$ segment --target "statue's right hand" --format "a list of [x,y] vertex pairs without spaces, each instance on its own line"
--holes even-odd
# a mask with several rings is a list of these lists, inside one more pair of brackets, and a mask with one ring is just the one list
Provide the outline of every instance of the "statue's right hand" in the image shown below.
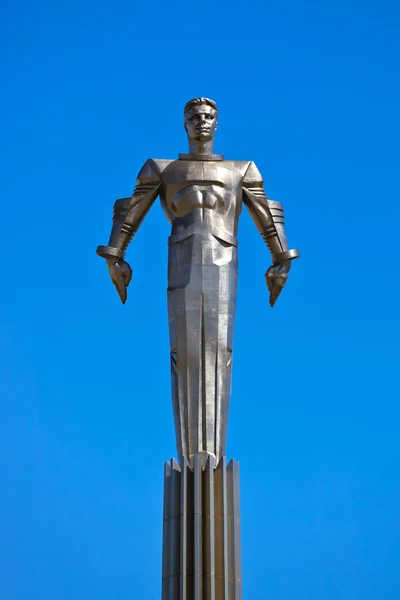
[[121,259],[120,260],[113,258],[115,259],[108,259],[107,264],[109,272],[111,279],[114,284],[116,288],[120,298],[123,304],[125,304],[127,297],[127,289],[131,280],[132,276],[132,270],[129,264]]

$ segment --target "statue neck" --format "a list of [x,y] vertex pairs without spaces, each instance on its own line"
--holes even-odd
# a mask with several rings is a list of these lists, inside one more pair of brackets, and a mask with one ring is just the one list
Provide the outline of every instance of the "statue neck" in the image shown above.
[[189,146],[189,153],[197,155],[210,155],[214,153],[214,139],[206,141],[198,141],[190,139],[188,140]]

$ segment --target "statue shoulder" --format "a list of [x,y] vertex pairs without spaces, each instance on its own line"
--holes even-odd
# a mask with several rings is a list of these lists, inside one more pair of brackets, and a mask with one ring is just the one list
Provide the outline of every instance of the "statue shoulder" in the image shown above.
[[144,164],[139,173],[137,177],[137,184],[158,184],[161,178],[161,174],[166,167],[173,161],[164,159],[148,159]]
[[263,179],[261,174],[254,162],[252,161],[247,163],[247,168],[244,177],[243,183],[246,187],[261,186],[263,185]]
[[257,167],[253,161],[225,161],[228,165],[228,162],[240,173],[243,178],[243,185],[246,187],[259,186],[263,186],[263,179],[261,174]]

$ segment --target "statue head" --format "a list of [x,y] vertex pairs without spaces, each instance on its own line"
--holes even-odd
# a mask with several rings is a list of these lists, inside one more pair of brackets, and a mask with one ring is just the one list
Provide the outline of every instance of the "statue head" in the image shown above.
[[184,127],[189,139],[198,142],[206,142],[212,140],[217,129],[218,123],[218,109],[216,103],[211,99],[200,97],[202,98],[195,98],[187,102],[184,108]]

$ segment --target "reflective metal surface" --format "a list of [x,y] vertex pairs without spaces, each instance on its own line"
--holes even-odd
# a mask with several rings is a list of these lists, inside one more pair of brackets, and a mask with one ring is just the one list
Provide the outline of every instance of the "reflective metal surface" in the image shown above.
[[216,469],[213,457],[209,457],[203,470],[200,457],[196,456],[193,461],[193,469],[185,459],[181,466],[174,460],[165,464],[164,479],[163,566],[162,591],[162,600],[242,600],[242,588],[239,513],[239,464],[232,459],[227,466],[226,458],[222,457]]
[[198,98],[187,102],[184,112],[184,124],[189,143],[189,153],[170,160],[148,159],[138,174],[136,187],[131,197],[118,200],[114,206],[113,224],[108,246],[98,246],[97,253],[106,259],[111,278],[123,303],[127,297],[127,288],[131,279],[131,268],[124,259],[127,247],[154,201],[159,195],[166,215],[171,224],[171,235],[169,240],[168,291],[172,393],[177,445],[181,463],[185,457],[191,465],[195,456],[200,455],[203,467],[209,455],[215,457],[215,465],[225,454],[230,393],[237,280],[238,248],[237,235],[238,221],[244,202],[270,251],[273,263],[266,273],[266,281],[270,294],[270,305],[274,305],[286,282],[292,260],[300,255],[298,251],[289,249],[285,235],[283,205],[266,198],[261,175],[253,162],[224,160],[223,155],[214,154],[214,137],[218,124],[218,111],[215,103],[209,99]]

